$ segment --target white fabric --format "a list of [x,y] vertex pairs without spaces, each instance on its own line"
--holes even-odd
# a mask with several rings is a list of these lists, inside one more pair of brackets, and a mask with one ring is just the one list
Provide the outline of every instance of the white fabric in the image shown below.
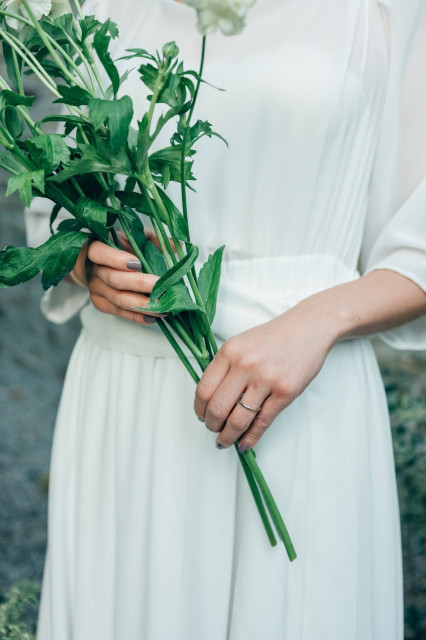
[[[99,313],[89,305],[82,310],[83,331],[71,360],[58,417],[52,459],[48,552],[37,640],[165,640],[341,640],[401,640],[403,636],[401,566],[398,511],[386,399],[369,340],[353,340],[336,346],[312,384],[275,422],[258,446],[258,459],[283,512],[299,556],[290,566],[281,549],[270,549],[233,451],[216,452],[213,438],[192,415],[193,384],[156,327],[140,327]],[[206,79],[228,90],[225,94],[203,85],[197,112],[229,140],[230,152],[219,141],[205,141],[195,166],[197,194],[190,196],[191,229],[203,257],[222,244],[227,246],[215,328],[220,340],[281,313],[311,293],[355,278],[362,249],[362,269],[393,268],[426,289],[424,156],[420,143],[426,119],[426,100],[419,65],[426,62],[425,10],[420,1],[390,0],[385,6],[373,0],[257,0],[243,35],[228,39],[218,34],[208,39]],[[200,44],[192,9],[169,0],[120,1],[88,4],[120,22],[125,46],[153,49],[175,38],[188,67],[197,68]],[[383,337],[401,347],[426,347],[425,321],[417,321]],[[46,314],[65,319],[72,310],[61,311],[60,284],[45,303]],[[135,73],[126,88],[142,108],[145,95]]]

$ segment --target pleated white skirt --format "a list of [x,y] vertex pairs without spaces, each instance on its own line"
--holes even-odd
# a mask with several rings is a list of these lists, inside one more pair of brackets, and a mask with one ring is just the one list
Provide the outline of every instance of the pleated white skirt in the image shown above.
[[370,342],[366,339],[347,341],[336,346],[312,384],[273,424],[257,447],[257,458],[279,505],[299,557],[290,565],[283,547],[270,547],[233,448],[217,452],[213,436],[196,418],[192,409],[195,385],[156,327],[140,327],[100,313],[90,306],[83,310],[83,330],[70,361],[55,432],[51,468],[48,545],[37,640],[343,640],[401,640],[403,636],[401,563],[399,519],[390,428],[382,382]]

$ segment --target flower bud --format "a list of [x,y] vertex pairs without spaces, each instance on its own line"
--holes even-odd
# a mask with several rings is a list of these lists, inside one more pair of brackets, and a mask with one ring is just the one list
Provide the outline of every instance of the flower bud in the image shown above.
[[179,49],[175,42],[171,40],[171,42],[165,44],[162,49],[163,55],[166,58],[176,58],[179,53]]

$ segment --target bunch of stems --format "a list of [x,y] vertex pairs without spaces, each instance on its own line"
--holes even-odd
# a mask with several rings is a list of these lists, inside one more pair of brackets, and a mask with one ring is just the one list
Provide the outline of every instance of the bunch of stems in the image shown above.
[[[0,16],[12,17],[21,21],[24,25],[35,29],[54,62],[71,85],[86,90],[92,97],[106,99],[106,89],[96,64],[95,52],[88,37],[83,50],[70,34],[67,38],[68,43],[84,66],[84,73],[76,62],[59,43],[42,28],[36,19],[27,0],[22,0],[28,19],[0,9]],[[203,373],[217,352],[218,347],[209,322],[200,318],[200,314],[188,314],[188,325],[177,315],[159,319],[157,324],[174,349],[194,381],[198,384],[200,377],[187,354],[191,354]],[[141,193],[146,196],[151,210],[153,226],[167,266],[171,268],[184,258],[190,245],[190,236],[184,247],[175,236],[167,209],[159,193],[151,171],[148,152],[144,149],[144,161],[141,171],[134,175]],[[250,450],[241,455],[235,442],[235,447],[268,537],[274,547],[277,543],[273,527],[284,544],[290,560],[295,560],[296,554],[293,545],[274,499],[257,463],[254,450]],[[3,22],[0,31],[0,39],[8,44],[12,53],[18,92],[24,96],[21,67],[24,63],[56,98],[61,96],[54,79],[50,77],[36,57]],[[202,79],[205,58],[206,40],[205,35],[202,39],[201,61],[194,93],[189,110],[179,115],[184,134],[181,149],[181,188],[182,210],[184,218],[188,223],[187,183],[185,176],[185,165],[188,148],[188,134]],[[159,132],[158,127],[152,132],[155,111],[165,80],[160,70],[153,92],[148,113],[148,146],[152,145]],[[146,273],[153,273],[150,265],[134,238],[124,213],[117,215],[121,228]],[[0,132],[4,138],[3,144],[30,172],[37,169],[1,124]],[[46,185],[45,195],[73,214],[75,210],[74,202],[56,185],[49,181]],[[103,190],[107,193],[110,206],[116,211],[120,211],[120,205],[114,193],[114,176],[98,172],[93,174]],[[196,271],[193,266],[184,279],[196,304],[205,311],[204,303],[198,287]],[[27,107],[17,107],[33,135],[42,135],[41,131],[31,119]],[[71,113],[87,119],[86,113],[78,107],[66,105]],[[120,241],[114,228],[107,244],[120,247]],[[76,191],[76,199],[85,195],[77,181],[71,177],[71,182]],[[77,17],[83,19],[83,14],[78,0],[73,0]],[[12,90],[6,80],[0,76],[0,89]],[[80,23],[74,17],[74,28],[81,37]],[[82,127],[79,131],[84,141],[89,144]]]

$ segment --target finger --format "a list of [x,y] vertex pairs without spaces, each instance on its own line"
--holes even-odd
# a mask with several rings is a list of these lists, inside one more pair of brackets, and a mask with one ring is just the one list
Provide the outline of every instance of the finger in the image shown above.
[[209,364],[196,388],[194,404],[194,409],[196,414],[200,420],[204,421],[207,405],[214,393],[225,377],[229,369],[229,361],[223,354],[222,350],[219,350],[213,361]]
[[206,407],[205,414],[205,425],[210,431],[219,432],[223,427],[234,407],[236,402],[244,390],[246,383],[240,376],[228,374],[220,384],[212,396]]
[[156,319],[151,316],[143,315],[143,314],[122,309],[113,305],[110,301],[103,297],[96,294],[93,294],[91,298],[94,305],[98,310],[108,314],[114,315],[135,323],[147,326],[150,326],[156,322]]
[[261,410],[255,417],[247,431],[242,436],[238,442],[238,446],[240,453],[244,453],[248,450],[254,447],[259,440],[275,419],[283,409],[291,403],[290,398],[286,404],[283,404],[283,400],[275,395],[271,395],[264,402]]
[[229,447],[237,441],[249,428],[256,418],[261,413],[250,409],[257,409],[266,403],[265,398],[267,398],[269,391],[267,388],[256,388],[252,386],[245,391],[241,400],[247,407],[242,406],[238,401],[233,410],[230,414],[222,430],[216,440],[216,446],[220,449]]
[[141,271],[141,263],[133,254],[107,245],[99,241],[95,241],[89,244],[88,257],[91,262],[124,271]]
[[94,276],[90,281],[90,291],[92,295],[96,295],[104,298],[116,308],[137,313],[151,315],[157,317],[162,317],[164,314],[156,314],[144,309],[150,301],[149,297],[132,291],[124,291],[110,287],[98,277]]
[[144,293],[151,293],[152,289],[159,278],[155,275],[131,271],[123,271],[100,265],[94,265],[91,273],[99,278],[110,287],[124,291],[130,291]]

